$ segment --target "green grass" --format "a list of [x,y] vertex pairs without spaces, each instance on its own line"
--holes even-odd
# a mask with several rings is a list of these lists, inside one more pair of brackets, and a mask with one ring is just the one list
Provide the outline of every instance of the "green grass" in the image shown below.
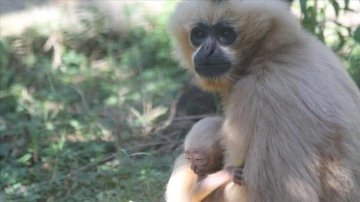
[[[85,29],[84,33],[66,29],[57,34],[63,39],[48,50],[44,50],[44,45],[53,35],[44,34],[38,27],[32,27],[19,36],[8,36],[0,39],[0,186],[0,198],[9,201],[162,201],[163,192],[175,154],[170,151],[165,155],[153,146],[161,137],[159,131],[168,117],[170,107],[187,77],[183,70],[169,56],[170,42],[165,30],[166,16],[160,16],[155,19],[150,17],[146,22],[149,27],[139,26],[132,27],[128,35],[122,36],[109,30],[104,32],[100,29],[93,28],[91,38]],[[61,57],[61,63],[54,63],[54,57]],[[61,51],[56,53],[55,46]]]
[[[172,163],[177,153],[167,147],[168,139],[160,132],[168,118],[171,106],[188,76],[170,57],[171,44],[165,29],[167,18],[166,14],[147,16],[142,25],[131,26],[127,34],[123,35],[110,30],[101,29],[104,23],[100,17],[95,22],[81,21],[87,29],[78,31],[70,27],[59,29],[55,33],[44,32],[40,26],[31,27],[19,36],[0,37],[0,201],[111,201],[162,202],[165,184],[169,176]],[[352,40],[347,40],[338,51],[348,66],[355,80],[360,84],[360,47]],[[130,6],[129,15],[136,15],[136,9]],[[48,47],[43,47],[52,38],[57,39]]]

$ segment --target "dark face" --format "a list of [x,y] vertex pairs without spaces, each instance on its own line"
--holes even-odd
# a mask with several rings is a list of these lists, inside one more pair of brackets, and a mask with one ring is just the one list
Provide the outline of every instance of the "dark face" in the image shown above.
[[191,168],[197,175],[202,176],[212,173],[221,169],[222,169],[222,153],[218,152],[215,152],[207,154],[205,152],[193,151],[188,151],[187,153],[186,151],[186,156],[189,161],[191,164]]
[[226,55],[222,49],[222,47],[232,46],[237,37],[234,29],[229,25],[225,23],[220,23],[213,25],[207,25],[200,23],[192,28],[190,35],[190,40],[193,46],[199,49],[194,57],[195,70],[200,76],[212,78],[214,77],[218,77],[225,73],[229,70],[231,66],[231,62],[230,58]]

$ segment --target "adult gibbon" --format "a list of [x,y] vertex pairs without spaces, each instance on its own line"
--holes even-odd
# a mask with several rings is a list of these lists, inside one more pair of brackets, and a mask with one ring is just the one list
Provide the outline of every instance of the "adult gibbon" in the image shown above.
[[[360,201],[360,92],[334,53],[326,47],[314,37],[302,29],[299,22],[291,13],[286,2],[278,0],[198,0],[180,2],[170,20],[170,33],[175,39],[175,57],[185,67],[195,75],[201,87],[206,90],[218,92],[222,96],[225,115],[225,121],[222,129],[225,136],[225,166],[244,166],[243,172],[247,190],[247,202],[299,202]],[[239,201],[243,198],[238,189],[242,186],[235,185],[228,190],[232,198],[226,201]]]
[[223,145],[222,147],[223,136],[221,133],[221,129],[223,122],[223,118],[219,117],[207,117],[195,123],[187,135],[184,142],[184,153],[179,156],[176,161],[173,170],[172,175],[168,183],[166,193],[166,200],[170,202],[201,202],[222,202],[225,200],[223,190],[226,184],[232,181],[238,184],[243,184],[242,168],[234,168],[236,167],[226,168],[223,167]]

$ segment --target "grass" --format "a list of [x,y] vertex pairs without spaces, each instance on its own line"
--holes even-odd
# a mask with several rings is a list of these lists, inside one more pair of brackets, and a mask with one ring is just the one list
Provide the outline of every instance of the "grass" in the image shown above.
[[79,22],[89,29],[80,30],[65,29],[59,30],[55,33],[44,33],[40,27],[29,27],[21,35],[2,37],[0,41],[0,165],[0,186],[2,191],[0,197],[7,201],[161,201],[165,185],[174,156],[162,153],[148,142],[155,144],[162,138],[159,131],[168,119],[169,109],[187,77],[184,71],[175,64],[169,56],[170,42],[165,30],[166,16],[155,17],[149,16],[140,25],[132,27],[125,36],[112,31],[102,29],[102,21],[90,25],[86,18]]
[[[93,13],[97,13],[95,17],[78,19],[79,26],[64,26],[50,31],[39,25],[31,26],[18,35],[12,34],[0,37],[0,197],[0,201],[147,201],[162,202],[165,184],[170,174],[171,164],[178,153],[166,145],[173,143],[162,131],[171,115],[170,108],[188,76],[170,57],[171,43],[165,29],[168,13],[174,3],[170,3],[165,6],[165,13],[142,16],[139,24],[130,23],[121,32],[106,27],[108,19],[94,8],[88,7]],[[338,53],[342,56],[354,78],[360,85],[360,47],[354,40],[347,40]],[[138,4],[124,6],[125,21],[132,22],[134,18],[138,19]]]

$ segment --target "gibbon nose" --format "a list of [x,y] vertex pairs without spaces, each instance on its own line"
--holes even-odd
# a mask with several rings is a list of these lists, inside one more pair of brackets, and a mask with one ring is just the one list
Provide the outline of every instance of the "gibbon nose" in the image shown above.
[[197,170],[197,166],[193,164],[192,163],[191,168],[195,173],[197,172],[196,168]]
[[205,43],[203,49],[204,47],[205,57],[209,58],[208,57],[212,56],[212,55],[214,52],[216,48],[216,43],[213,39],[209,38]]

